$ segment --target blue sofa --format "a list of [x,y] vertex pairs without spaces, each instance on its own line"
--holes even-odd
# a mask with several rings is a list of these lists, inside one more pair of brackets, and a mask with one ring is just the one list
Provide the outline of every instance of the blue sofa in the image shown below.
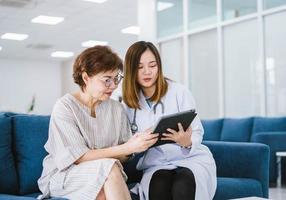
[[[7,113],[1,113],[0,118],[0,200],[25,200],[34,199],[40,194],[37,184],[37,179],[40,177],[42,169],[42,161],[46,154],[43,147],[48,137],[49,116],[24,115]],[[214,199],[220,200],[250,196],[268,197],[269,147],[263,144],[235,142],[205,141],[205,144],[209,147],[213,154],[217,165],[218,183],[216,194]],[[135,169],[136,164],[141,154],[138,154],[134,159],[124,165],[126,172],[129,177],[128,184],[131,185],[139,181],[143,173]],[[60,198],[51,198],[54,199],[62,199]]]
[[[267,144],[270,148],[270,159],[269,176],[270,186],[276,186],[277,174],[276,151],[286,151],[286,117],[278,117],[274,118],[266,117],[250,117],[248,118],[228,118],[212,120],[201,120],[205,131],[204,137],[204,141],[219,141],[236,142],[259,143]],[[286,168],[285,162],[283,159],[282,171],[285,172]]]

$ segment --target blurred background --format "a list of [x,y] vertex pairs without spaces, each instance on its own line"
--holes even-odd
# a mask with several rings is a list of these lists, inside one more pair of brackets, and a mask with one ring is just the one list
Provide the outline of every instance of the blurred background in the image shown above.
[[[77,89],[72,79],[72,67],[75,57],[86,48],[97,44],[110,45],[123,59],[127,48],[137,40],[147,40],[155,43],[159,49],[162,57],[164,74],[168,77],[189,87],[195,98],[201,119],[210,119],[222,117],[275,116],[285,116],[286,112],[286,0],[67,0],[0,0],[0,111],[4,111],[39,114],[50,114],[53,106],[57,99],[67,93]],[[120,86],[112,98],[117,99],[120,94]]]

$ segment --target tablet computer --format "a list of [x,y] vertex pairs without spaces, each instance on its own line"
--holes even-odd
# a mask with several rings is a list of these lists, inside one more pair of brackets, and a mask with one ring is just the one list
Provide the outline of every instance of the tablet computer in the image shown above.
[[177,131],[179,130],[178,125],[178,123],[181,123],[185,132],[187,128],[188,128],[196,116],[198,114],[194,111],[196,110],[189,110],[187,111],[179,112],[174,114],[162,116],[158,121],[153,131],[151,132],[155,133],[159,133],[158,141],[152,146],[149,148],[156,146],[168,143],[175,143],[172,141],[168,141],[162,140],[160,139],[164,136],[161,134],[166,133],[170,133],[166,130],[169,128]]

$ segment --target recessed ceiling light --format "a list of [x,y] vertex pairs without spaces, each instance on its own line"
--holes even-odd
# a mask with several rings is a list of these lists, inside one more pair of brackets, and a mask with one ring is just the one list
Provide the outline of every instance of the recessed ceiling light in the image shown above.
[[64,19],[63,17],[59,17],[47,16],[41,15],[39,16],[38,16],[32,19],[31,22],[34,23],[44,24],[51,25],[55,25],[65,20]]
[[73,52],[60,51],[56,51],[51,53],[51,57],[66,58],[72,57],[74,54]]
[[0,45],[0,50],[1,52],[2,48]]
[[28,35],[26,34],[8,33],[6,33],[2,35],[1,38],[2,39],[15,40],[19,41],[24,40],[28,38]]
[[126,28],[125,28],[121,30],[122,33],[129,34],[139,35],[140,33],[140,28],[137,26],[131,26]]
[[159,12],[170,8],[174,6],[174,4],[169,2],[163,2],[159,1],[157,4],[157,11]]
[[107,1],[108,0],[82,0],[85,1],[96,3],[103,3]]
[[80,44],[84,47],[92,47],[98,45],[102,45],[103,46],[108,44],[108,42],[104,41],[97,41],[93,40],[89,40],[84,42],[83,42]]

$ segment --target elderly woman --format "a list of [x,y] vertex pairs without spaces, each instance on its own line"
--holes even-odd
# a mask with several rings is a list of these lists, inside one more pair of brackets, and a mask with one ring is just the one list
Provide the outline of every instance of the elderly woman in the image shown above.
[[49,136],[45,148],[48,153],[43,162],[43,170],[42,175],[38,181],[39,187],[43,194],[38,198],[55,197],[64,197],[70,199],[82,200],[107,199],[127,200],[131,198],[125,181],[127,177],[123,171],[121,163],[127,160],[129,155],[136,152],[142,152],[155,143],[157,139],[157,135],[147,131],[142,134],[132,136],[129,126],[127,117],[121,104],[120,103],[110,99],[111,94],[117,87],[122,78],[120,72],[123,66],[121,60],[109,47],[103,46],[95,46],[84,51],[78,56],[74,64],[73,71],[74,82],[80,86],[80,90],[71,94],[67,94],[58,100],[55,105],[50,119]]

